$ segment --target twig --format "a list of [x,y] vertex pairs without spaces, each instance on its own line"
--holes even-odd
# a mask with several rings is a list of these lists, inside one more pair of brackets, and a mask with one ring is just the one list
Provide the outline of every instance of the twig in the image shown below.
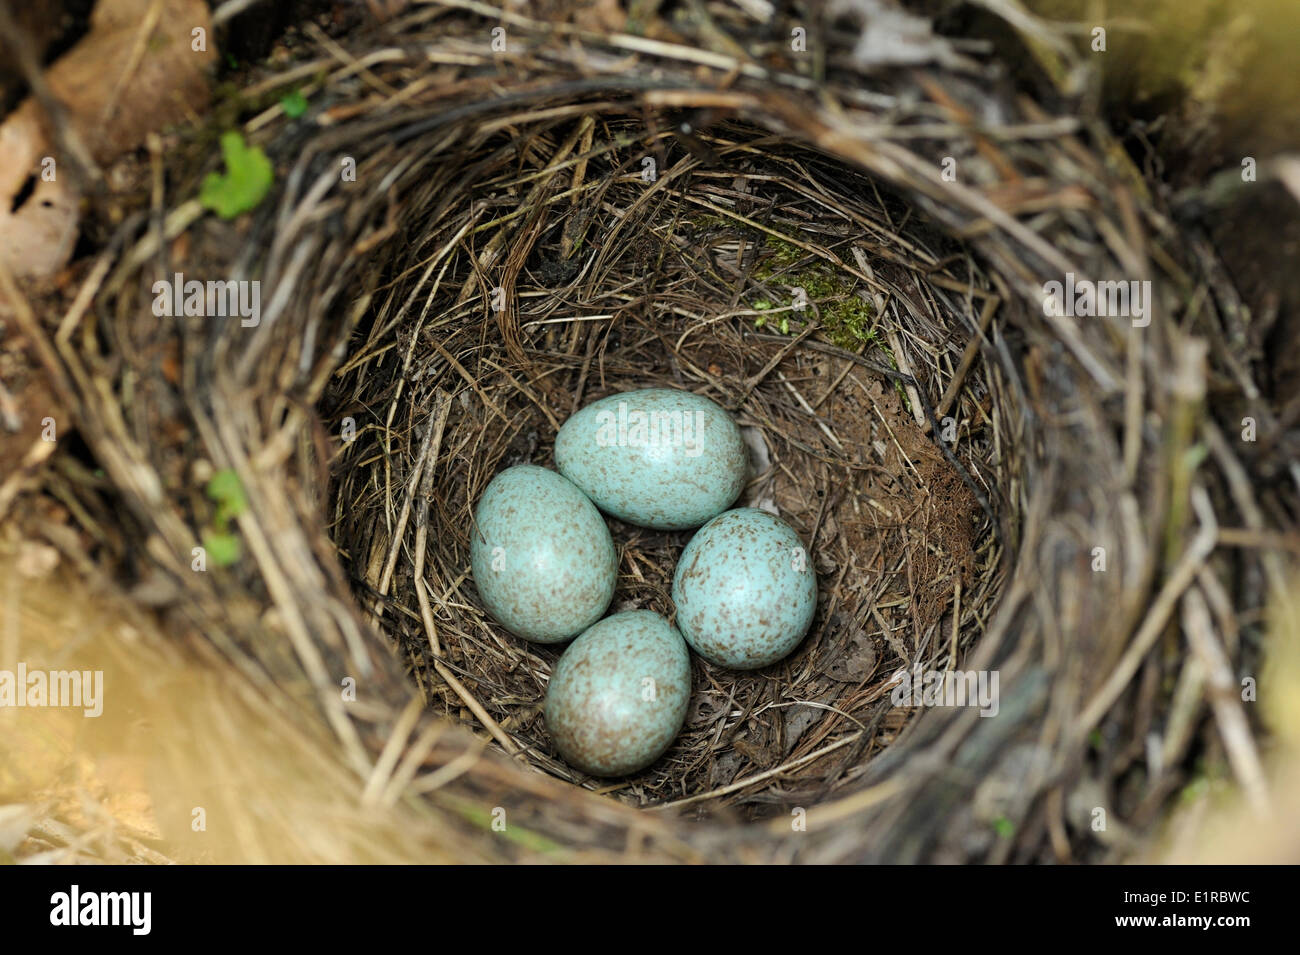
[[862,731],[857,731],[821,749],[789,761],[771,769],[708,792],[698,794],[690,797],[656,805],[647,808],[656,811],[680,807],[723,796],[800,767],[839,749],[855,741],[862,735]]
[[1217,522],[1208,495],[1197,485],[1191,492],[1192,505],[1201,521],[1201,527],[1184,553],[1180,562],[1165,583],[1121,660],[1103,686],[1094,696],[1075,723],[1074,733],[1081,740],[1092,730],[1114,703],[1137,671],[1143,659],[1162,634],[1178,601],[1214,548],[1217,537]]
[[958,366],[936,409],[935,416],[941,420],[946,416],[951,405],[955,399],[985,338],[993,316],[1002,301],[998,297],[993,296],[986,299],[980,315],[978,331],[968,342]]
[[1255,811],[1266,816],[1272,812],[1264,771],[1245,715],[1240,704],[1240,688],[1234,676],[1230,662],[1215,634],[1206,602],[1198,588],[1192,587],[1183,598],[1182,607],[1183,628],[1189,644],[1205,671],[1207,683],[1207,697],[1214,712],[1229,760]]

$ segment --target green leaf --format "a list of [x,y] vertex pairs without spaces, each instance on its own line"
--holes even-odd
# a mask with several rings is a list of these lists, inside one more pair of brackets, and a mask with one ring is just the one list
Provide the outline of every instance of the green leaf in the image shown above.
[[782,316],[779,323],[779,329],[782,334],[789,334],[790,328],[788,318],[784,316]]
[[233,131],[222,134],[220,141],[227,173],[209,173],[202,182],[199,198],[202,205],[225,219],[231,219],[256,207],[268,193],[273,179],[273,169],[270,161],[260,147],[248,146],[239,132]]
[[206,496],[218,505],[214,521],[219,528],[223,529],[231,518],[243,513],[247,507],[247,500],[241,483],[236,473],[231,469],[225,469],[215,472],[206,488]]
[[499,829],[494,828],[493,824],[495,820],[492,814],[464,800],[456,799],[455,808],[470,822],[488,831],[495,831],[525,848],[540,853],[559,853],[564,851],[563,846],[544,835],[516,825],[509,825]]
[[766,300],[760,299],[753,302],[753,307],[757,310],[764,310],[771,309],[773,306],[771,302]]
[[203,534],[203,542],[210,563],[217,567],[228,567],[237,562],[241,554],[241,547],[239,539],[235,534],[205,530]]
[[308,100],[300,90],[296,89],[281,99],[280,104],[286,115],[290,118],[296,119],[305,114],[308,108]]
[[1001,837],[1008,838],[1013,835],[1015,828],[1014,824],[1003,815],[993,821],[993,827],[996,833]]

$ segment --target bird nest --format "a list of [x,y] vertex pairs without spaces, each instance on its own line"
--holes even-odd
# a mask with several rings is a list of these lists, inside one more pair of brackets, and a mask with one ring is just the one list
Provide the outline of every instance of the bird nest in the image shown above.
[[[481,128],[481,119],[454,138],[463,145],[428,185],[442,207],[416,225],[321,406],[327,422],[369,421],[334,460],[331,529],[366,605],[407,658],[436,710],[488,724],[501,744],[526,762],[574,783],[589,782],[555,758],[538,707],[560,650],[528,644],[507,634],[486,615],[467,577],[473,506],[500,468],[525,463],[552,466],[555,431],[574,409],[611,393],[656,385],[707,394],[734,414],[749,439],[755,472],[741,503],[779,512],[808,541],[822,593],[818,624],[800,652],[756,675],[698,665],[692,711],[678,743],[651,769],[607,791],[639,805],[719,794],[717,805],[766,806],[796,789],[810,799],[898,734],[904,715],[888,698],[895,670],[946,670],[976,638],[1002,580],[989,494],[1005,483],[998,434],[1015,434],[981,369],[969,370],[959,402],[938,397],[963,358],[964,345],[946,329],[976,324],[990,284],[954,246],[872,190],[871,180],[816,150],[746,125],[720,122],[682,142],[682,118],[648,133],[640,109],[546,100]],[[648,608],[670,617],[672,572],[689,535],[615,526],[620,562],[616,609]],[[457,674],[459,687],[440,678],[435,663]]]
[[[229,223],[184,200],[217,165],[209,129],[187,134],[152,196],[92,263],[46,352],[107,485],[77,488],[121,580],[146,581],[169,632],[233,682],[274,703],[265,717],[305,735],[359,804],[402,814],[401,851],[469,859],[1061,860],[1099,858],[1136,849],[1207,752],[1255,765],[1248,722],[1220,735],[1187,680],[1232,680],[1255,662],[1236,613],[1261,604],[1278,568],[1254,550],[1224,555],[1217,528],[1265,526],[1231,437],[1205,408],[1207,380],[1226,397],[1252,394],[1248,368],[1234,359],[1230,288],[1200,279],[1213,260],[1185,246],[1098,121],[1065,106],[1047,77],[1069,74],[1070,46],[1044,33],[959,48],[927,32],[914,63],[875,60],[856,16],[757,21],[748,4],[637,34],[601,29],[586,10],[555,2],[534,18],[475,4],[431,2],[378,29],[303,46],[294,70],[251,77],[237,115],[277,170],[270,198]],[[594,780],[564,764],[548,739],[539,706],[559,650],[514,639],[486,615],[468,570],[473,506],[492,476],[515,463],[552,464],[554,433],[572,411],[609,394],[649,385],[688,389],[727,407],[745,432],[754,468],[740,503],[779,512],[809,545],[820,593],[811,633],[788,660],[748,674],[693,661],[693,701],[682,733],[659,762],[626,780]],[[610,521],[620,558],[614,609],[647,608],[671,616],[670,576],[689,534],[648,531]],[[173,277],[261,282],[257,320],[154,316],[153,283]],[[1069,316],[1044,305],[1044,284],[1069,277],[1152,289],[1123,315]],[[241,502],[229,512],[239,556],[195,573],[194,550],[223,520],[211,479],[232,473]],[[1000,60],[1028,48],[1041,58],[1040,100],[1000,93]],[[306,115],[288,117],[277,98],[305,82]],[[969,674],[972,699],[958,706],[942,689]],[[799,28],[819,39],[812,54],[791,47]],[[220,720],[194,746],[218,748]],[[1099,806],[1124,822],[1098,831]]]

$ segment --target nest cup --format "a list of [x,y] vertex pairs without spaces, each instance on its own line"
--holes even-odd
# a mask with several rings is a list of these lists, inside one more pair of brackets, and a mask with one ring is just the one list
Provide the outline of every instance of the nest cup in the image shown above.
[[[745,31],[763,63],[695,42],[660,43],[596,32],[561,6],[545,24],[512,14],[498,20],[433,3],[373,34],[348,37],[348,64],[321,50],[309,114],[295,121],[274,112],[250,131],[280,171],[271,198],[242,222],[139,216],[125,223],[93,310],[101,335],[83,334],[70,385],[87,439],[123,501],[124,574],[163,574],[183,597],[162,608],[171,623],[276,702],[278,717],[316,734],[328,758],[404,806],[408,841],[479,859],[1074,860],[1134,848],[1089,831],[1087,783],[1141,831],[1159,820],[1178,764],[1199,744],[1194,733],[1163,764],[1158,790],[1131,789],[1133,726],[1173,704],[1158,680],[1132,683],[1163,627],[1171,608],[1155,598],[1168,577],[1203,570],[1218,597],[1262,602],[1258,562],[1208,563],[1203,531],[1222,507],[1247,507],[1231,450],[1202,404],[1208,356],[1177,324],[1188,290],[1150,265],[1179,260],[1145,192],[1100,160],[1110,140],[1099,123],[1054,119],[1038,104],[989,93],[997,60],[864,71],[844,24],[819,24],[827,55],[819,65],[792,59],[785,15],[759,28],[738,8],[723,26]],[[550,465],[555,431],[576,408],[612,393],[651,386],[691,389],[725,406],[746,431],[755,469],[739,503],[777,510],[808,546],[820,589],[811,633],[787,661],[747,674],[693,662],[694,699],[682,734],[659,762],[627,780],[593,781],[562,763],[547,738],[539,707],[559,649],[526,644],[485,614],[468,573],[473,506],[495,472],[518,463]],[[259,324],[189,319],[145,320],[155,270],[262,281]],[[671,613],[671,572],[688,536],[611,524],[621,554],[615,605]],[[248,498],[239,563],[199,575],[186,565],[212,507],[195,489],[196,464],[235,471]],[[1149,322],[1047,315],[1042,285],[1067,275],[1156,281]],[[996,712],[893,698],[898,676],[953,671],[998,675]],[[1179,454],[1208,433],[1210,464],[1193,476]],[[498,807],[527,838],[497,839],[487,822]],[[171,349],[182,372],[165,375],[158,349]],[[203,170],[175,163],[179,189]],[[1227,321],[1209,300],[1211,337]],[[510,41],[494,51],[492,29],[505,24]],[[100,368],[114,402],[83,368]]]
[[[750,444],[753,476],[737,506],[766,507],[788,520],[808,547],[822,598],[811,634],[787,661],[750,675],[698,664],[693,705],[682,734],[664,758],[617,790],[638,804],[699,795],[785,763],[793,765],[719,804],[759,809],[777,786],[826,787],[827,749],[866,759],[899,731],[904,712],[890,702],[889,679],[898,669],[942,670],[977,638],[976,621],[991,611],[1000,560],[987,497],[1000,485],[991,418],[1000,412],[980,369],[970,373],[961,399],[935,411],[940,375],[960,365],[963,345],[947,331],[970,304],[926,273],[953,255],[973,291],[988,296],[988,280],[967,271],[958,247],[886,203],[867,177],[804,144],[731,121],[683,136],[684,115],[545,101],[498,130],[480,118],[454,139],[469,145],[447,164],[463,184],[440,188],[438,216],[418,225],[322,407],[327,421],[376,416],[385,425],[361,431],[334,462],[333,535],[348,555],[362,605],[373,605],[438,710],[476,719],[432,669],[436,658],[455,671],[532,764],[565,780],[592,784],[557,759],[537,707],[560,649],[533,645],[509,635],[486,614],[467,576],[474,507],[490,479],[504,467],[527,463],[552,467],[555,432],[572,411],[606,395],[650,387],[686,389],[711,397],[734,416]],[[654,532],[610,520],[621,557],[614,610],[642,608],[672,617],[671,576],[691,532]],[[382,576],[393,550],[393,524],[417,475],[409,527],[423,536],[423,555],[399,554],[386,588]],[[925,432],[950,430],[946,447]]]

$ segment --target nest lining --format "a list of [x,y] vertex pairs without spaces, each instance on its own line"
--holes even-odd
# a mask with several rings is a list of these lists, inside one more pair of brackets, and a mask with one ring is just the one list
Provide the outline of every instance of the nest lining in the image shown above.
[[[362,604],[379,591],[406,482],[428,434],[436,427],[437,459],[425,467],[413,507],[425,544],[426,617],[415,592],[417,556],[405,547],[396,563],[381,618],[437,710],[479,725],[479,718],[432,668],[438,656],[530,763],[552,774],[642,804],[698,796],[782,766],[767,782],[723,798],[757,810],[781,796],[816,799],[850,778],[843,769],[869,758],[898,732],[905,717],[887,693],[896,671],[950,669],[974,640],[997,592],[1001,560],[984,507],[1001,485],[993,422],[1000,412],[980,369],[970,375],[962,398],[945,415],[952,442],[946,457],[931,437],[934,410],[920,402],[959,366],[965,343],[951,328],[975,323],[970,304],[932,282],[986,288],[958,247],[886,203],[870,180],[817,151],[733,122],[678,136],[676,117],[596,113],[510,129],[457,161],[474,172],[473,185],[416,228],[368,327],[360,329],[344,374],[322,405],[329,421],[366,414],[387,422],[350,444],[334,465],[333,534],[350,561]],[[787,662],[745,675],[696,662],[694,699],[683,732],[661,761],[621,784],[586,779],[556,758],[539,713],[547,679],[559,652],[511,637],[486,615],[466,577],[473,505],[497,470],[524,462],[551,466],[555,429],[573,410],[606,394],[651,386],[691,389],[722,403],[749,432],[757,472],[738,503],[775,509],[810,543],[822,598],[811,634]],[[689,534],[646,531],[610,520],[620,551],[619,587],[612,610],[647,608],[671,617],[670,576]],[[645,175],[647,155],[663,174]]]

